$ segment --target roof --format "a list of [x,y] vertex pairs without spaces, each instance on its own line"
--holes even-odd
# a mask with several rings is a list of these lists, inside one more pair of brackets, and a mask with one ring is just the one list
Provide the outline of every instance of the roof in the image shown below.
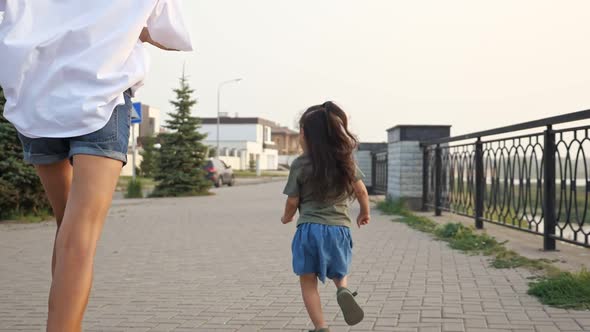
[[387,129],[387,132],[400,128],[450,128],[453,126],[449,125],[398,125],[391,128]]
[[388,144],[384,142],[380,143],[375,143],[369,142],[365,143],[361,142],[359,145],[358,150],[361,151],[366,151],[377,152],[386,151],[388,147]]
[[280,134],[295,135],[299,135],[299,132],[298,132],[287,127],[273,127],[272,130],[272,134]]
[[[269,120],[257,117],[219,117],[220,124],[258,124],[273,127],[279,127],[279,125]],[[218,118],[214,117],[215,118],[201,118],[202,124],[217,124]]]

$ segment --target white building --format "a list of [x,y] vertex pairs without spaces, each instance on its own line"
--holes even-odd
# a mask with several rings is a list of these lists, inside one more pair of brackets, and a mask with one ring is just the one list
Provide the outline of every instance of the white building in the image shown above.
[[[219,132],[220,158],[235,169],[241,170],[250,168],[251,163],[259,162],[261,170],[274,170],[278,169],[278,150],[275,144],[272,140],[272,128],[277,126],[274,122],[259,118],[221,117],[220,121]],[[202,128],[198,130],[208,136],[203,143],[213,149],[217,148],[217,118],[202,118]]]
[[[130,133],[128,152],[127,157],[128,161],[127,165],[123,167],[121,174],[123,176],[132,176],[132,160],[133,162],[132,144],[134,138],[136,143],[139,137],[156,136],[161,132],[162,120],[161,111],[158,109],[145,104],[141,104],[142,120],[141,124],[133,124]],[[138,168],[141,164],[142,158],[139,152],[140,150],[138,146],[135,153],[135,163]]]

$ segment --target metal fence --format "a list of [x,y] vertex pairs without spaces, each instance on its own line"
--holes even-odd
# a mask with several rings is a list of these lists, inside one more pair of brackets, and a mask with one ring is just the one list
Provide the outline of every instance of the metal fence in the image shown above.
[[[589,110],[466,135],[423,142],[423,210],[433,208],[438,216],[444,211],[474,218],[476,228],[483,228],[484,221],[543,236],[545,250],[556,250],[556,240],[590,248],[590,126],[574,126],[573,122],[590,120]],[[562,129],[555,129],[556,124],[566,126]]]
[[372,172],[373,180],[372,178],[373,188],[373,193],[379,195],[384,195],[387,193],[388,175],[388,153],[386,150],[385,152],[373,153],[373,160],[372,165],[373,169]]

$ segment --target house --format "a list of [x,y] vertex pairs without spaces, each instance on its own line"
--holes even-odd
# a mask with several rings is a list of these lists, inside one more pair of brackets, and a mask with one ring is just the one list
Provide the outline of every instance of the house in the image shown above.
[[123,168],[121,174],[123,176],[132,176],[132,163],[133,157],[132,148],[133,138],[137,144],[138,147],[135,154],[135,166],[139,168],[141,164],[142,158],[139,152],[141,144],[141,137],[152,137],[158,135],[162,130],[162,119],[160,110],[151,106],[145,104],[141,104],[142,122],[138,124],[132,124],[129,141],[127,158],[128,162]]
[[271,137],[273,141],[277,146],[278,151],[280,155],[297,155],[301,153],[301,147],[299,141],[299,132],[293,130],[287,127],[272,127],[272,133]]
[[[258,163],[261,170],[276,170],[278,167],[278,151],[277,146],[272,139],[272,130],[279,126],[271,121],[257,117],[234,117],[222,116],[219,120],[219,143],[220,147],[219,156],[225,163],[231,166],[235,169],[241,170],[250,168]],[[218,118],[202,118],[202,127],[198,130],[202,133],[207,135],[203,143],[213,149],[217,148],[217,138]]]
[[151,106],[145,104],[141,104],[142,120],[141,124],[139,126],[139,137],[152,137],[157,135],[161,132],[162,128],[162,118],[160,110]]

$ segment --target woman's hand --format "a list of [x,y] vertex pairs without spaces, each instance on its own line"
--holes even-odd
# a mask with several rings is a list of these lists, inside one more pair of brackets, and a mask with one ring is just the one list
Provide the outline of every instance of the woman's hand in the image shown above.
[[290,218],[286,218],[284,215],[282,218],[281,216],[281,221],[283,224],[287,224],[293,221],[295,219],[292,217]]
[[152,39],[148,29],[144,27],[140,35],[139,40],[144,43],[148,43],[154,46],[163,50],[170,51],[179,51],[177,50],[168,48],[160,44]]

